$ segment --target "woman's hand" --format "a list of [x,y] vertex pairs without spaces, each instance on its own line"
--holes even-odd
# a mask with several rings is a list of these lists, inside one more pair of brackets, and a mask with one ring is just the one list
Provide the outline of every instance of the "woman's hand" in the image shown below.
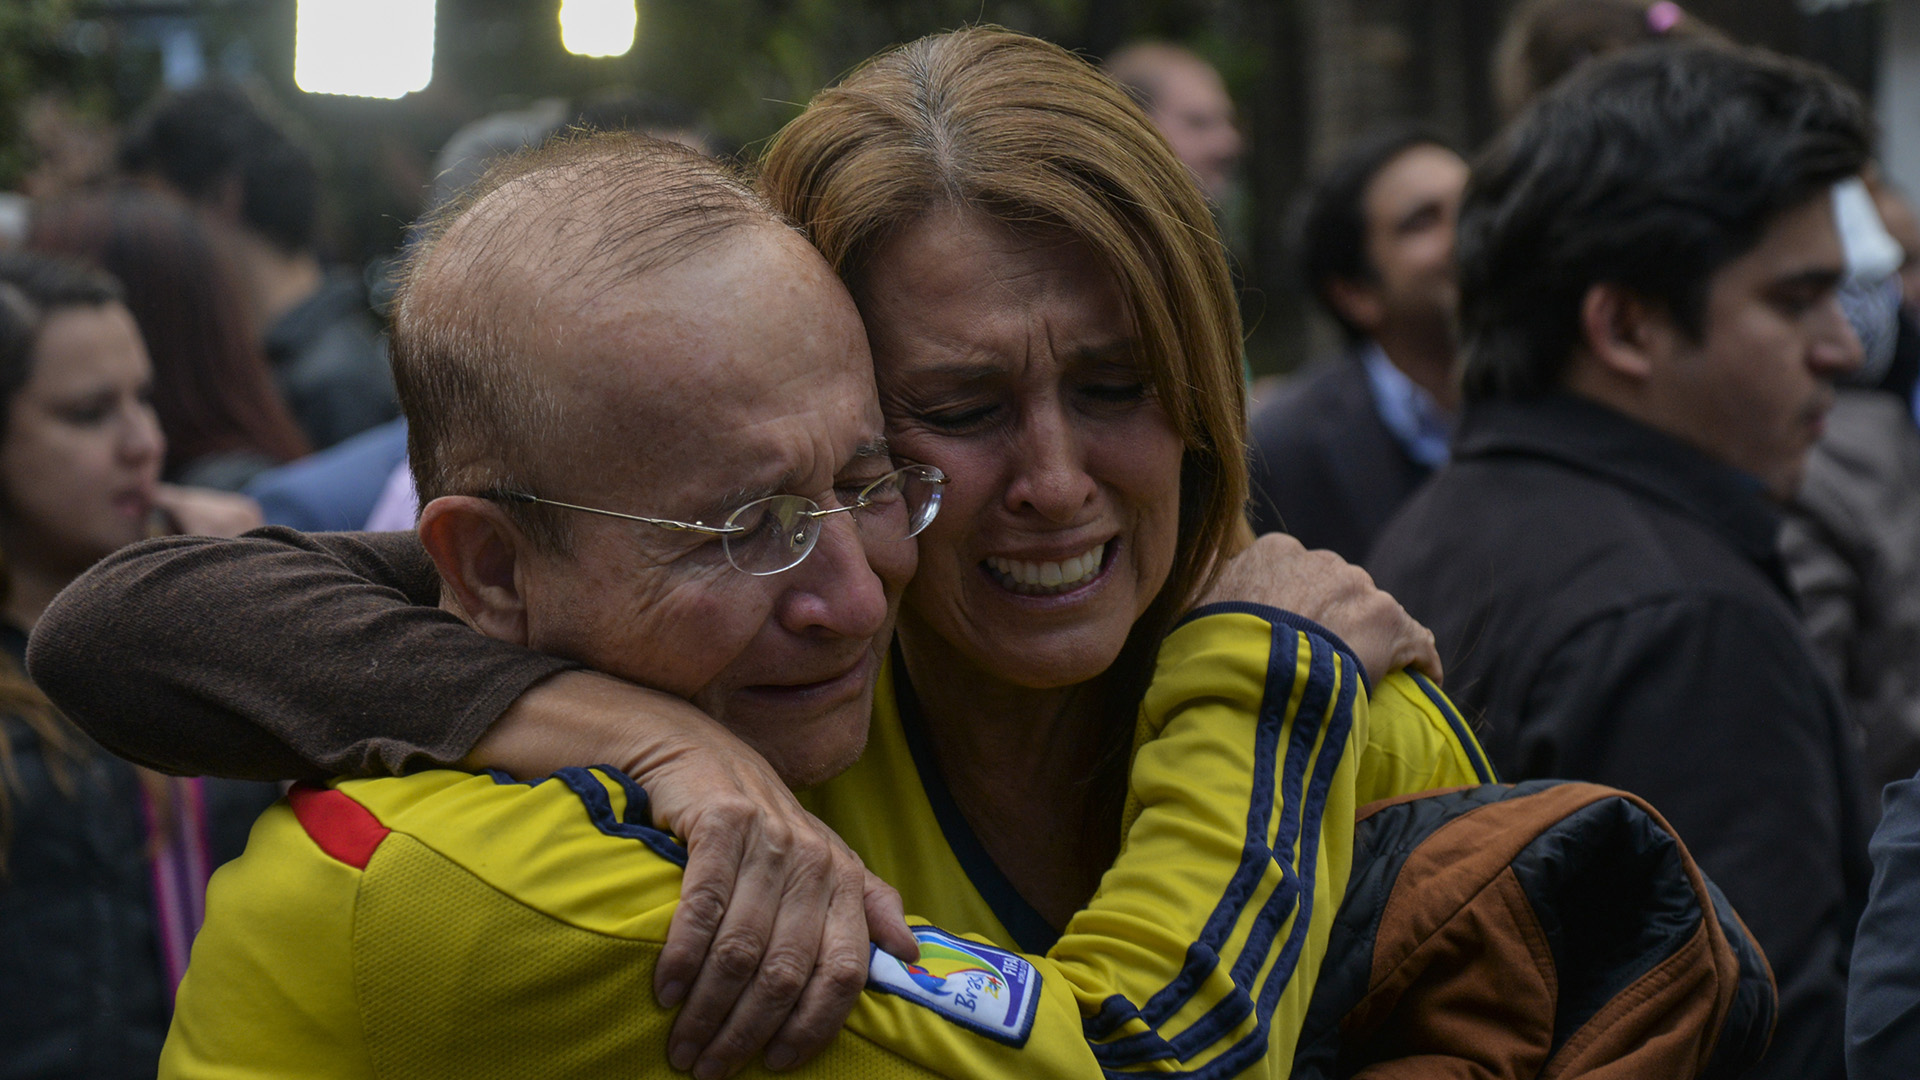
[[200,535],[228,538],[235,537],[265,524],[259,505],[247,496],[210,489],[159,484],[154,497],[154,506],[167,518],[168,532],[180,535]]
[[1403,667],[1413,667],[1439,683],[1443,672],[1432,632],[1414,620],[1396,600],[1376,587],[1368,573],[1326,550],[1307,550],[1291,536],[1275,533],[1262,536],[1226,562],[1216,580],[1201,600],[1201,605],[1230,601],[1253,602],[1290,611],[1326,627],[1353,648],[1364,668],[1376,678]]
[[563,672],[524,693],[473,750],[466,763],[530,778],[586,762],[612,762],[647,790],[656,824],[685,839],[689,855],[682,891],[655,974],[655,992],[665,1008],[685,1003],[668,1041],[670,1063],[704,1079],[729,1075],[765,1048],[769,1068],[790,1068],[814,1057],[836,1036],[867,981],[870,940],[903,959],[918,958],[917,942],[904,921],[899,893],[871,874],[838,836],[804,809],[757,752],[685,700],[590,672]]

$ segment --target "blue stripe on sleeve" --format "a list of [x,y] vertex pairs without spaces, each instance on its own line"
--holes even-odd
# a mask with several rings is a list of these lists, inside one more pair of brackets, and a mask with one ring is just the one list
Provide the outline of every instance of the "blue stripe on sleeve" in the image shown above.
[[[1219,963],[1217,948],[1229,937],[1251,895],[1261,882],[1272,853],[1265,840],[1273,803],[1273,763],[1277,757],[1301,648],[1312,649],[1311,641],[1281,623],[1273,623],[1261,711],[1256,723],[1252,788],[1241,860],[1177,976],[1148,1000],[1143,1010],[1117,995],[1104,1003],[1101,1011],[1083,1024],[1089,1041],[1108,1037],[1126,1022],[1135,1019],[1155,1028],[1187,1003]],[[1148,1031],[1093,1047],[1097,1059],[1115,1064],[1157,1060],[1174,1055],[1158,1032]]]
[[[591,821],[600,831],[608,835],[638,840],[663,858],[685,868],[688,856],[686,849],[668,834],[645,824],[620,819],[615,815],[606,789],[593,775],[593,770],[573,765],[559,770],[551,775],[574,792],[584,805]],[[644,800],[637,805],[630,795],[637,786],[620,770],[609,766],[600,766],[599,770],[628,784],[630,813],[636,805],[645,806]]]
[[[1089,1041],[1111,1034],[1133,1018],[1156,1028],[1188,1003],[1220,961],[1217,950],[1225,944],[1270,861],[1282,878],[1257,916],[1231,975],[1236,988],[1172,1041],[1152,1030],[1091,1047],[1108,1075],[1126,1075],[1117,1069],[1173,1058],[1186,1061],[1228,1034],[1258,1009],[1257,1030],[1193,1076],[1221,1076],[1227,1060],[1255,1060],[1265,1049],[1272,1011],[1291,977],[1309,928],[1320,830],[1326,796],[1350,732],[1360,666],[1346,649],[1295,631],[1297,618],[1267,608],[1249,612],[1270,621],[1274,627],[1265,694],[1256,733],[1256,770],[1241,863],[1178,976],[1139,1009],[1116,994],[1085,1025]],[[1309,649],[1308,677],[1281,775],[1282,814],[1272,846],[1266,840],[1272,813],[1274,765],[1301,648]],[[1289,914],[1299,913],[1256,1004],[1249,990]],[[1328,728],[1316,760],[1314,745],[1324,724]],[[1340,679],[1336,655],[1347,661],[1347,678]],[[1289,860],[1297,843],[1301,854],[1298,870]],[[1212,605],[1202,611],[1213,614],[1228,605]],[[1336,685],[1340,696],[1328,723]]]
[[1172,1074],[1202,1080],[1224,1080],[1240,1073],[1268,1052],[1272,1015],[1279,998],[1291,980],[1310,927],[1313,910],[1312,868],[1316,865],[1320,823],[1328,789],[1351,731],[1352,709],[1357,686],[1353,679],[1343,680],[1339,707],[1332,718],[1309,793],[1311,825],[1302,842],[1301,864],[1308,869],[1307,886],[1301,894],[1299,912],[1286,945],[1261,988],[1257,1008],[1258,1021],[1254,1030],[1202,1068]]
[[1471,734],[1467,724],[1447,697],[1421,673],[1408,668],[1407,673],[1416,685],[1444,716],[1467,755],[1479,781],[1484,784],[1498,783],[1496,776]]

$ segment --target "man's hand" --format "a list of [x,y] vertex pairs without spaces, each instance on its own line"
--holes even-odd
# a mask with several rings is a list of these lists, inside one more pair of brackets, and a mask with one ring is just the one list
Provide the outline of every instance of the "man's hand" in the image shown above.
[[1291,536],[1277,533],[1262,536],[1227,562],[1200,604],[1237,601],[1258,603],[1296,613],[1327,628],[1353,648],[1368,672],[1376,678],[1403,667],[1414,667],[1438,683],[1443,673],[1432,633],[1413,619],[1397,601],[1376,587],[1368,573],[1325,550],[1309,551]]
[[689,855],[682,891],[655,974],[655,991],[663,1007],[682,1007],[668,1041],[671,1065],[706,1080],[735,1073],[765,1048],[769,1068],[785,1069],[812,1059],[836,1036],[866,983],[870,939],[901,959],[917,959],[918,943],[907,927],[898,893],[867,871],[854,851],[802,807],[759,754],[687,701],[590,672],[564,672],[524,693],[472,751],[469,766],[501,768],[519,777],[542,776],[567,765],[606,761],[622,768],[648,792],[655,823],[685,839]]

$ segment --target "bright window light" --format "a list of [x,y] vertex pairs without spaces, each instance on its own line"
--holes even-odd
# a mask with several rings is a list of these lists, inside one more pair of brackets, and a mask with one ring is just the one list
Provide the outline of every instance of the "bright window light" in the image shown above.
[[298,0],[294,73],[296,85],[304,92],[395,99],[425,88],[432,79],[436,0]]
[[636,0],[562,0],[559,11],[559,20],[563,46],[572,54],[596,57],[612,57],[626,54],[634,43],[638,19]]

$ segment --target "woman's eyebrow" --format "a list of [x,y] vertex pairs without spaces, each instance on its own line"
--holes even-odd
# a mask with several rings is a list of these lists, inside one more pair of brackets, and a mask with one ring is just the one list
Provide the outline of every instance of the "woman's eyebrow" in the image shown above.
[[1069,354],[1070,359],[1076,362],[1133,362],[1137,358],[1139,343],[1138,338],[1126,337],[1109,342],[1078,348]]

